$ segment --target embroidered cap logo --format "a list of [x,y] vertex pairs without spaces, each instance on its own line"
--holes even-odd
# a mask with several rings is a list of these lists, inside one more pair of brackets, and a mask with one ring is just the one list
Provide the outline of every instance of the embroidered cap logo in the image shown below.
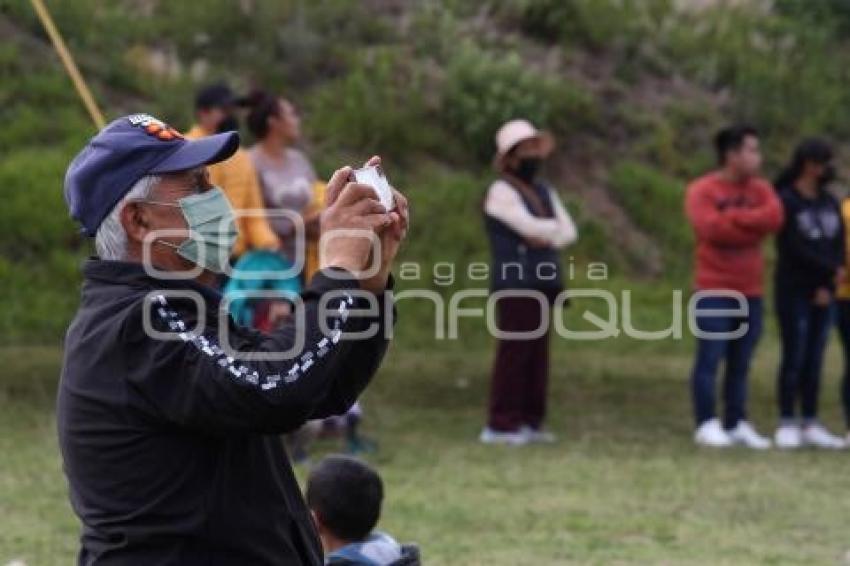
[[184,139],[184,137],[179,131],[160,120],[148,114],[135,114],[128,117],[128,121],[134,126],[142,128],[146,133],[163,141],[171,141],[177,139]]

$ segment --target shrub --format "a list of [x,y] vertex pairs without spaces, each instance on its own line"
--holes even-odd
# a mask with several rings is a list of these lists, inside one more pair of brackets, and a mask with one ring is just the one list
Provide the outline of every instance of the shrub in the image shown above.
[[685,183],[670,177],[651,167],[637,162],[626,161],[618,164],[612,170],[609,181],[610,187],[635,223],[659,242],[663,249],[665,267],[672,273],[680,272],[688,267],[693,238],[690,227],[684,217],[683,208]]
[[80,267],[84,252],[69,253],[65,250],[57,249],[26,261],[13,261],[0,256],[0,293],[3,297],[0,313],[0,334],[3,338],[3,345],[39,342],[54,343],[64,332],[79,301]]
[[683,72],[703,84],[715,88],[729,87],[735,98],[733,113],[735,118],[755,123],[765,132],[783,135],[822,132],[841,134],[850,132],[850,116],[845,111],[849,101],[845,85],[850,75],[847,54],[836,41],[832,25],[814,26],[809,19],[798,20],[781,12],[768,12],[743,3],[738,6],[728,6],[681,13],[659,38],[661,47]]
[[527,68],[516,53],[509,53],[500,59],[470,43],[466,43],[458,51],[447,66],[442,103],[444,118],[449,127],[460,135],[467,146],[482,160],[489,158],[494,152],[494,136],[499,126],[510,119],[525,118],[539,126],[565,132],[593,123],[596,116],[593,101],[589,94],[575,84],[542,75]]
[[77,240],[77,230],[70,218],[63,197],[62,184],[65,170],[72,156],[61,150],[35,149],[27,149],[13,152],[0,162],[0,186],[4,187],[4,206],[0,207],[0,252],[5,257],[34,263],[51,251],[74,247]]
[[643,0],[639,1],[605,0],[514,0],[506,4],[498,3],[507,16],[518,20],[522,29],[527,33],[548,42],[561,42],[567,45],[585,47],[593,50],[614,49],[628,50],[646,39],[647,35],[655,30],[659,22],[671,9],[671,0]]
[[434,137],[426,113],[422,91],[423,79],[417,68],[404,63],[404,57],[393,51],[382,49],[371,52],[367,56],[354,58],[355,62],[346,76],[326,84],[313,93],[307,101],[308,125],[313,136],[331,144],[354,149],[364,154],[378,153],[398,159],[410,158],[410,154],[429,146]]
[[612,274],[621,273],[629,273],[633,267],[638,267],[637,263],[640,259],[634,257],[630,250],[611,245],[610,235],[604,219],[588,211],[584,202],[578,198],[562,195],[565,207],[576,224],[579,236],[579,240],[565,251],[566,257],[572,259],[577,265],[585,265],[592,262],[602,262],[608,266]]

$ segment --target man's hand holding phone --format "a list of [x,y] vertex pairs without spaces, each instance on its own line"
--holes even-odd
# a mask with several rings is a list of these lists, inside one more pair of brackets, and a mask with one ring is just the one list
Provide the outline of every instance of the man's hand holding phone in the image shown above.
[[392,265],[401,243],[406,236],[409,222],[409,207],[407,199],[399,192],[389,185],[380,167],[380,158],[376,156],[369,160],[364,168],[357,171],[372,170],[367,174],[360,173],[360,178],[383,186],[375,187],[358,181],[354,171],[349,167],[343,167],[335,172],[328,184],[328,206],[321,216],[321,230],[323,239],[330,238],[322,248],[321,267],[341,267],[359,277],[366,269],[373,267],[377,253],[378,273],[360,280],[361,288],[377,293],[384,292]]

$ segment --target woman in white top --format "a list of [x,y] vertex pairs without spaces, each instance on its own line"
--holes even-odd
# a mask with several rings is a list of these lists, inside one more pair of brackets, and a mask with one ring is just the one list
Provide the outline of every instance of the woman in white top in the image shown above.
[[544,159],[550,155],[554,147],[552,135],[538,130],[526,120],[513,120],[504,125],[496,135],[497,152],[494,162],[500,178],[489,187],[484,204],[485,224],[492,252],[491,289],[497,295],[496,304],[499,329],[503,332],[535,334],[525,339],[500,338],[493,367],[488,423],[481,435],[481,442],[489,443],[524,444],[528,442],[553,442],[555,437],[543,428],[546,406],[549,360],[548,341],[548,322],[553,300],[563,288],[559,250],[577,240],[577,230],[556,191],[539,180],[538,174]]

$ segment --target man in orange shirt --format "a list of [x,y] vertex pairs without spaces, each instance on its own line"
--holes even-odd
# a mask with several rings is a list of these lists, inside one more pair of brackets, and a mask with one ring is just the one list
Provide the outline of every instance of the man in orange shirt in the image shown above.
[[[264,212],[265,207],[259,187],[255,169],[248,154],[240,148],[227,160],[209,167],[210,182],[223,190],[236,212],[247,211],[237,219],[239,237],[234,247],[233,254],[236,258],[246,251],[257,249],[274,250],[280,248],[280,242],[270,227]],[[203,88],[196,95],[195,106],[196,124],[185,134],[188,139],[195,139],[209,135],[238,129],[238,122],[235,114],[237,100],[230,88],[226,84],[220,83]]]
[[[749,364],[761,331],[762,323],[762,293],[764,262],[761,248],[765,239],[781,227],[783,216],[781,204],[771,185],[759,176],[761,156],[757,131],[749,127],[737,126],[722,130],[715,139],[719,168],[692,182],[687,189],[685,210],[694,230],[696,242],[694,287],[701,294],[696,303],[696,325],[699,330],[697,354],[692,375],[692,390],[696,424],[695,441],[701,445],[724,447],[738,444],[757,449],[770,448],[770,441],[757,433],[746,417],[747,384]],[[724,405],[725,412],[722,425],[715,415],[716,374],[721,360],[725,360]]]

